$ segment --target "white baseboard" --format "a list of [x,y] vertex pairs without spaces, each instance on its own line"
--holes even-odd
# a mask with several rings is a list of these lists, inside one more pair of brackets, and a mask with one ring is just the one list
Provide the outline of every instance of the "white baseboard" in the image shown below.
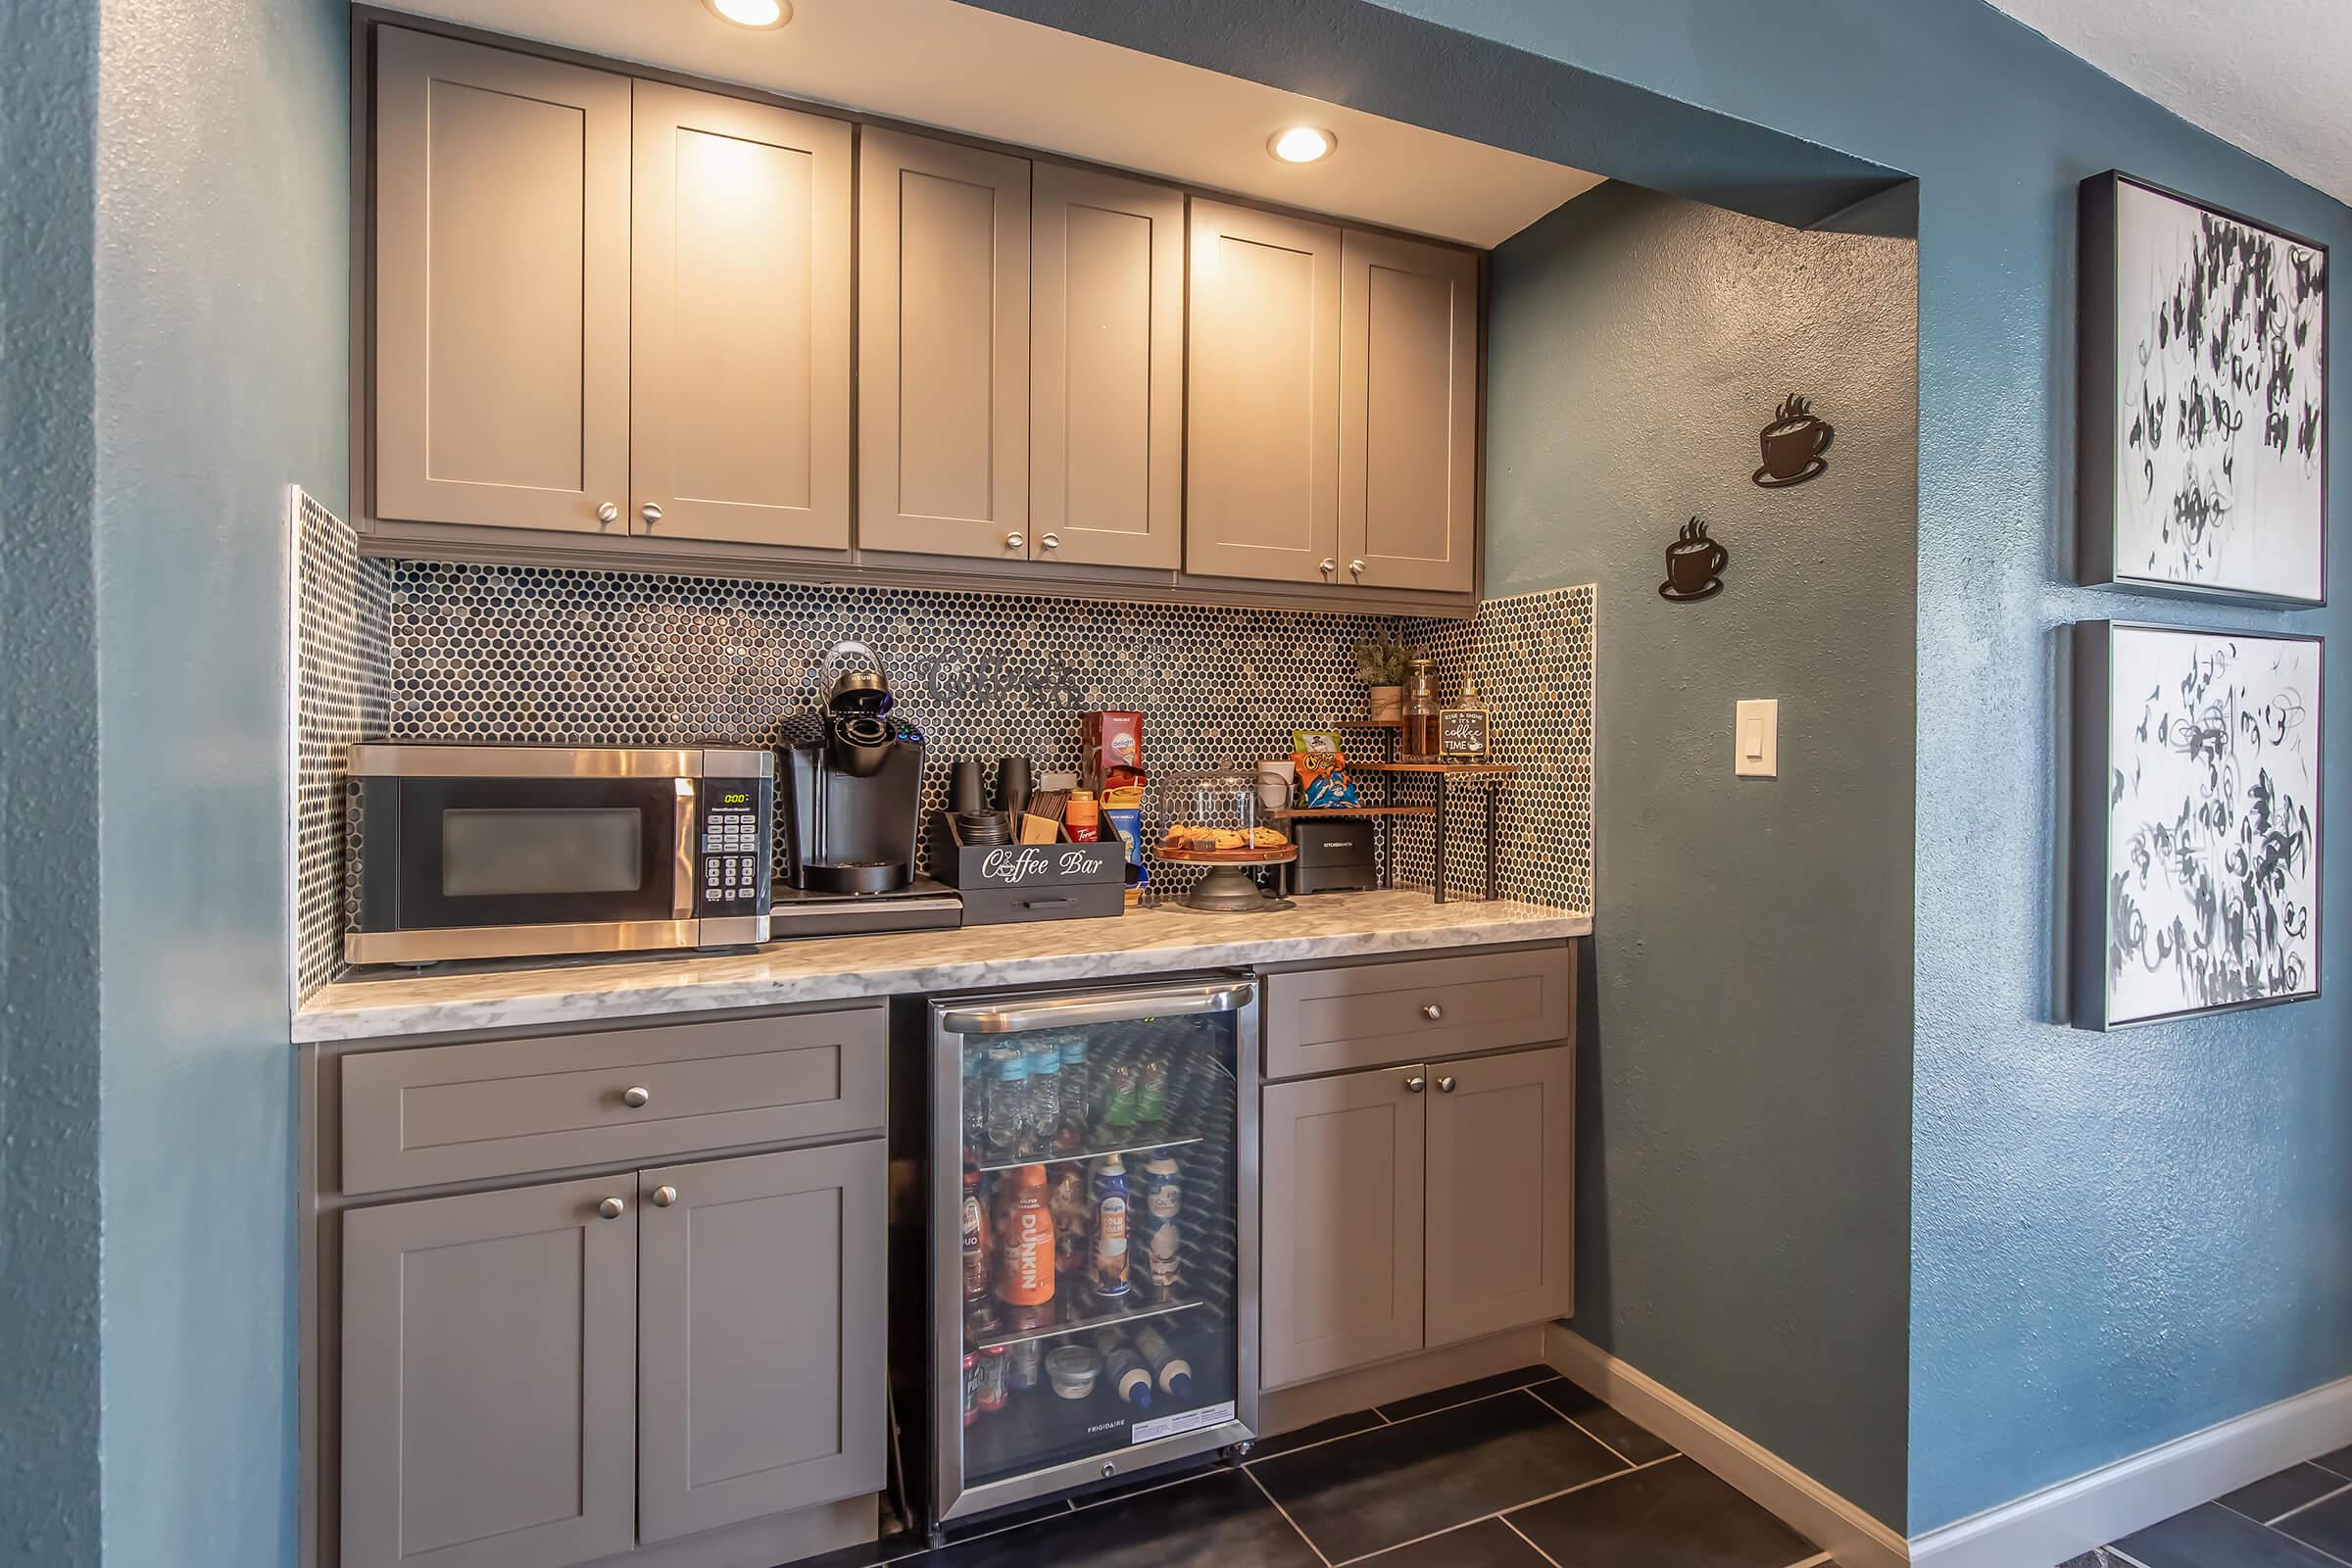
[[2352,1443],[2352,1377],[2225,1421],[1926,1534],[1911,1542],[1911,1562],[1940,1568],[2035,1568],[2064,1561],[2294,1464]]
[[[1546,1361],[1563,1375],[1670,1443],[1832,1554],[1839,1568],[1901,1568],[1912,1560],[1901,1534],[1643,1373],[1608,1354],[1565,1326],[1552,1323],[1545,1334]],[[2007,1559],[2001,1568],[2048,1568],[2033,1559]]]

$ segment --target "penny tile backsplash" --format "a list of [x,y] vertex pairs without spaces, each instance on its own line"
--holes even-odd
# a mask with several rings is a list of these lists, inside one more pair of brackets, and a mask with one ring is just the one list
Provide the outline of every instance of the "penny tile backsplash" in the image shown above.
[[[865,643],[887,667],[900,710],[929,739],[926,808],[942,806],[949,760],[1025,754],[1042,769],[1078,765],[1078,712],[1099,708],[1143,710],[1146,764],[1156,774],[1287,755],[1292,729],[1361,714],[1365,700],[1348,652],[1358,638],[1386,628],[1431,649],[1447,694],[1475,667],[1495,710],[1496,750],[1533,767],[1501,795],[1502,893],[1534,902],[1590,907],[1593,591],[1588,587],[1493,601],[1469,623],[1267,611],[403,561],[389,567],[382,732],[402,740],[645,745],[707,741],[774,745],[785,719],[814,699],[828,649],[844,640]],[[1448,885],[1471,893],[1485,866],[1475,793],[1466,790],[1449,851]],[[1429,825],[1406,818],[1393,841],[1399,880],[1429,885]],[[332,952],[341,927],[311,929],[318,913],[305,901],[303,952]],[[334,637],[333,615],[304,596],[305,636]],[[305,873],[324,849],[304,838]],[[1397,779],[1398,801],[1427,786]]]

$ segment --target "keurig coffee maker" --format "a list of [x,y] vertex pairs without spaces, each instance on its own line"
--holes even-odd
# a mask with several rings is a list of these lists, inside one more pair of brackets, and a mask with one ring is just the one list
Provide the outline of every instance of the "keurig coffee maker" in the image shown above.
[[[788,836],[788,879],[793,887],[817,894],[873,895],[902,889],[913,880],[925,741],[917,729],[893,713],[893,699],[879,660],[862,644],[848,641],[832,648],[825,661],[826,685],[821,707],[788,721],[782,753],[786,765],[782,786]],[[869,667],[849,667],[844,660],[861,655]]]

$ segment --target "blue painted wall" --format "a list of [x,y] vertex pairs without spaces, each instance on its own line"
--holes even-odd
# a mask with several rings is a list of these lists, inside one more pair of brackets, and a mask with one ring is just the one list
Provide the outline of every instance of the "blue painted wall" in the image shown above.
[[[1563,206],[1492,256],[1487,403],[1489,593],[1598,584],[1595,924],[1580,994],[1577,1331],[1877,1513],[1899,1518],[1905,1494],[1910,1132],[1912,777],[1905,766],[1913,730],[1916,250],[1906,239],[1805,232],[1612,181]],[[1752,485],[1759,430],[1790,390],[1812,393],[1837,428],[1829,469],[1816,483],[1773,493]],[[1665,546],[1693,513],[1732,553],[1725,593],[1699,606],[1662,600]],[[1733,704],[1745,696],[1780,700],[1780,777],[1746,781],[1732,774]]]
[[[2346,632],[2348,552],[2335,551],[2334,611],[2287,614],[2187,609],[2072,587],[2074,189],[2111,166],[2251,212],[2352,254],[2352,211],[2146,101],[1976,0],[1303,0],[1276,9],[1235,0],[981,0],[994,8],[1462,134],[1769,216],[1786,216],[1878,165],[1920,176],[1920,468],[1916,747],[1881,760],[1916,775],[1910,1446],[1905,1527],[1916,1534],[2352,1371],[2352,922],[2330,922],[2326,1002],[2101,1039],[2064,1028],[2060,626],[2104,614]],[[2333,514],[2352,515],[2352,419],[2334,420],[2329,457]],[[2337,723],[2328,765],[2334,824],[2347,822],[2347,726]],[[2342,905],[2352,834],[2334,832],[2325,870],[2328,897]],[[2341,367],[2352,321],[2334,312],[2329,358]]]
[[98,750],[91,528],[95,458],[92,362],[97,27],[94,13],[77,5],[0,6],[0,1561],[68,1568],[96,1564],[99,1553],[99,1074],[96,942],[98,904],[88,867],[99,825],[92,778]]
[[[2352,254],[2352,212],[2178,120],[1974,0],[1889,7],[1849,0],[1671,0],[1637,11],[1582,0],[1398,0],[1405,9],[1905,169],[1920,176],[1921,481],[1919,573],[1910,1531],[1918,1533],[2352,1371],[2352,922],[2332,921],[2323,961],[2332,995],[2319,1003],[2100,1039],[2062,1026],[2062,727],[2055,628],[2076,619],[2120,614],[2207,623],[2285,624],[2343,636],[2352,609],[2295,615],[2174,608],[2071,587],[2074,203],[2078,179],[2114,166],[2261,216]],[[2352,516],[2352,418],[2330,432],[2331,511]],[[2335,725],[2328,760],[2331,821],[2352,822],[2346,725]],[[2352,894],[2352,833],[2334,833],[2326,859],[2328,897]],[[2333,312],[2329,360],[2343,367],[2352,322]],[[2337,551],[2333,602],[2346,606],[2346,552]]]
[[105,1542],[108,1562],[197,1568],[265,1568],[293,1561],[295,1509],[294,1063],[287,1031],[283,488],[298,480],[339,508],[346,469],[347,11],[341,0],[103,0],[101,24],[97,272],[99,464],[97,533],[102,836]]

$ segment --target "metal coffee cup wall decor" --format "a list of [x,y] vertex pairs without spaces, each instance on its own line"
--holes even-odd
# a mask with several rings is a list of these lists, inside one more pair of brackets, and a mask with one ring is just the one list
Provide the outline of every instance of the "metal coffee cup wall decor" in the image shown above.
[[1754,483],[1764,488],[1782,488],[1801,484],[1819,476],[1829,466],[1824,456],[1833,443],[1834,427],[1811,412],[1810,400],[1792,392],[1776,410],[1773,419],[1760,433],[1761,465],[1751,476]]
[[1710,598],[1724,589],[1720,576],[1730,558],[1728,549],[1708,536],[1708,523],[1694,514],[1666,551],[1667,578],[1659,587],[1660,596],[1672,602],[1693,602]]
[[2314,608],[2326,601],[2328,247],[2110,171],[2080,186],[2079,577],[2085,585]]

